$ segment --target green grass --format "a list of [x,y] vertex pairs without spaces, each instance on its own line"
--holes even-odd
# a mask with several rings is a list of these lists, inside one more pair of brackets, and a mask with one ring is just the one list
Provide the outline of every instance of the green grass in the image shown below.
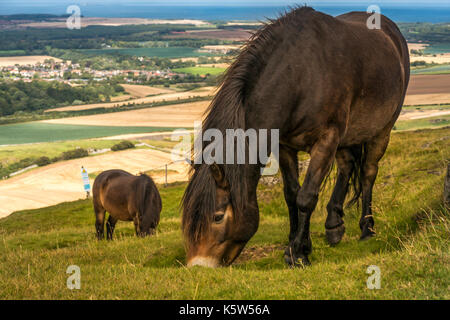
[[441,116],[433,117],[428,118],[412,120],[397,121],[395,125],[395,130],[399,131],[408,130],[412,130],[432,128],[436,128],[450,126],[450,115],[445,115]]
[[174,72],[183,73],[187,73],[197,75],[207,75],[205,74],[217,75],[222,74],[226,69],[227,68],[211,67],[189,67],[185,68],[181,68],[173,69]]
[[432,67],[419,68],[415,68],[411,69],[411,74],[431,75],[434,74],[446,74],[450,73],[450,64],[440,64],[442,65],[430,66]]
[[5,165],[9,163],[17,162],[26,158],[38,158],[44,156],[51,158],[59,156],[66,151],[78,148],[91,149],[101,149],[110,148],[115,144],[119,142],[119,140],[72,140],[70,141],[51,142],[31,144],[26,144],[6,146],[0,146],[0,164]]
[[[450,155],[448,144],[450,129],[442,129],[394,133],[388,150],[380,165],[380,170],[374,190],[374,207],[377,237],[365,242],[359,242],[359,210],[355,207],[346,210],[345,222],[347,230],[342,242],[333,248],[328,245],[324,238],[325,207],[331,193],[331,183],[326,184],[311,222],[313,252],[310,258],[313,266],[303,269],[288,269],[282,259],[288,233],[288,215],[280,184],[270,187],[260,183],[258,194],[261,216],[259,230],[247,245],[240,259],[230,267],[214,269],[184,267],[185,256],[180,229],[179,203],[186,184],[173,185],[166,188],[159,186],[163,202],[163,209],[157,235],[143,240],[135,237],[132,223],[119,222],[114,242],[95,240],[93,209],[89,200],[64,203],[48,208],[18,212],[0,221],[0,299],[331,299],[450,299],[449,213],[441,205],[444,171]],[[70,290],[66,288],[67,267],[74,264],[81,268],[81,290]],[[381,270],[381,290],[368,290],[366,286],[368,265],[378,265]]]
[[60,124],[54,124],[33,122],[23,123],[5,125],[0,125],[0,145],[33,143],[57,141],[87,139],[124,134],[153,132],[164,131],[170,131],[174,128],[152,127],[129,127],[107,126],[70,125]]
[[432,105],[410,105],[404,106],[403,105],[402,110],[410,111],[423,110],[445,110],[450,109],[450,104],[436,104]]
[[110,55],[111,54],[117,54],[137,56],[157,57],[168,58],[198,57],[199,56],[211,56],[211,54],[203,52],[199,52],[198,49],[189,47],[165,47],[161,48],[134,48],[100,49],[91,49],[79,50],[84,53],[99,55],[104,54]]
[[450,43],[436,43],[438,44],[433,44],[429,46],[428,46],[423,50],[425,54],[437,54],[446,53],[450,52]]

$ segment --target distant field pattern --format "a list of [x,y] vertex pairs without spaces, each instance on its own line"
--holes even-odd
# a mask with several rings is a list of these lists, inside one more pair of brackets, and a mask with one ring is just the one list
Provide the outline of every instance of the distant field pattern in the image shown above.
[[135,127],[99,126],[76,125],[41,123],[32,122],[30,123],[23,123],[8,125],[4,125],[0,126],[0,145],[19,144],[45,142],[82,139],[95,138],[115,135],[135,133],[145,133],[161,131],[169,131],[173,128],[153,127]]

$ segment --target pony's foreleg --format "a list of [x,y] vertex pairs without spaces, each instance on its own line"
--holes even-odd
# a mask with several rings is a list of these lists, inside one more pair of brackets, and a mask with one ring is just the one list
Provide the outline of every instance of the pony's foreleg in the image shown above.
[[284,189],[284,195],[287,206],[289,211],[290,225],[289,242],[294,240],[298,227],[298,208],[296,203],[296,199],[298,191],[300,187],[298,180],[298,162],[297,151],[284,146],[280,145],[279,161],[281,173],[282,173]]
[[316,206],[321,184],[329,171],[334,160],[335,155],[339,140],[339,133],[337,129],[331,128],[314,144],[311,150],[311,158],[303,185],[299,191],[296,199],[299,212],[299,224],[296,236],[290,243],[285,252],[285,261],[291,266],[302,266],[310,264],[308,257],[312,248],[310,236],[310,217]]
[[344,215],[343,209],[343,205],[348,191],[350,178],[354,169],[354,157],[350,149],[338,149],[336,153],[336,160],[338,169],[337,174],[337,180],[330,200],[327,206],[328,215],[325,223],[326,233],[326,237],[329,244],[334,245],[340,242],[345,232],[344,220],[342,219]]
[[117,223],[117,219],[113,218],[110,214],[109,217],[106,223],[107,234],[107,238],[108,240],[112,240],[113,239],[113,235],[116,223]]
[[374,226],[374,221],[372,213],[372,190],[378,171],[378,163],[384,154],[388,145],[390,136],[388,131],[388,133],[374,139],[366,144],[365,154],[365,158],[362,169],[363,169],[362,176],[362,215],[359,224],[362,232],[360,240],[365,240],[375,235]]

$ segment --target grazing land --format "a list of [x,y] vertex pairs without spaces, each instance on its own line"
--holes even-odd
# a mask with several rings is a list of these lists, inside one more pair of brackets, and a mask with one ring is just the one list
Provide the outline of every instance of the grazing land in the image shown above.
[[33,122],[29,123],[23,123],[0,126],[0,145],[9,145],[30,143],[45,142],[94,138],[131,133],[144,133],[162,131],[170,131],[174,128],[161,127],[137,126],[95,126],[51,123]]
[[[339,245],[332,247],[326,243],[324,226],[326,215],[326,205],[330,196],[332,184],[326,183],[311,221],[313,248],[311,256],[312,266],[305,269],[290,269],[283,263],[283,251],[286,246],[289,227],[287,210],[278,176],[274,186],[262,179],[258,192],[261,216],[259,230],[247,245],[242,254],[233,266],[217,269],[185,268],[185,255],[181,236],[179,204],[186,184],[176,184],[166,188],[159,186],[163,203],[163,209],[157,235],[143,239],[135,237],[132,223],[118,223],[115,240],[98,242],[95,238],[93,208],[90,200],[68,202],[47,208],[17,212],[0,221],[0,280],[2,287],[0,298],[5,299],[450,299],[448,288],[450,284],[449,214],[442,206],[442,193],[446,162],[450,157],[449,140],[450,128],[411,132],[393,133],[387,152],[380,164],[380,169],[374,191],[374,215],[377,237],[363,242],[358,241],[360,233],[358,223],[360,214],[356,207],[345,209],[346,234]],[[69,290],[66,285],[67,277],[66,270],[69,265],[78,265],[81,270],[81,290]],[[366,286],[367,277],[366,270],[369,265],[377,265],[381,271],[381,290],[369,290]],[[328,181],[334,181],[334,171]],[[51,194],[42,190],[41,194]]]

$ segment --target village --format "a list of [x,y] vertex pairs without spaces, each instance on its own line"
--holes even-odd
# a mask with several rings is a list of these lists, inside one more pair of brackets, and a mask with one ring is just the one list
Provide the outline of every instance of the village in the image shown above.
[[45,59],[44,61],[27,64],[13,64],[0,66],[0,79],[7,79],[15,81],[19,81],[30,82],[34,80],[57,81],[69,84],[74,83],[72,84],[87,82],[91,80],[96,81],[103,81],[108,80],[114,77],[123,77],[125,82],[135,82],[139,79],[147,81],[153,78],[171,79],[176,76],[183,78],[185,74],[172,72],[169,68],[162,70],[120,70],[116,69],[112,70],[98,70],[88,67],[83,67],[76,63],[72,63],[68,60],[66,61],[58,59]]

